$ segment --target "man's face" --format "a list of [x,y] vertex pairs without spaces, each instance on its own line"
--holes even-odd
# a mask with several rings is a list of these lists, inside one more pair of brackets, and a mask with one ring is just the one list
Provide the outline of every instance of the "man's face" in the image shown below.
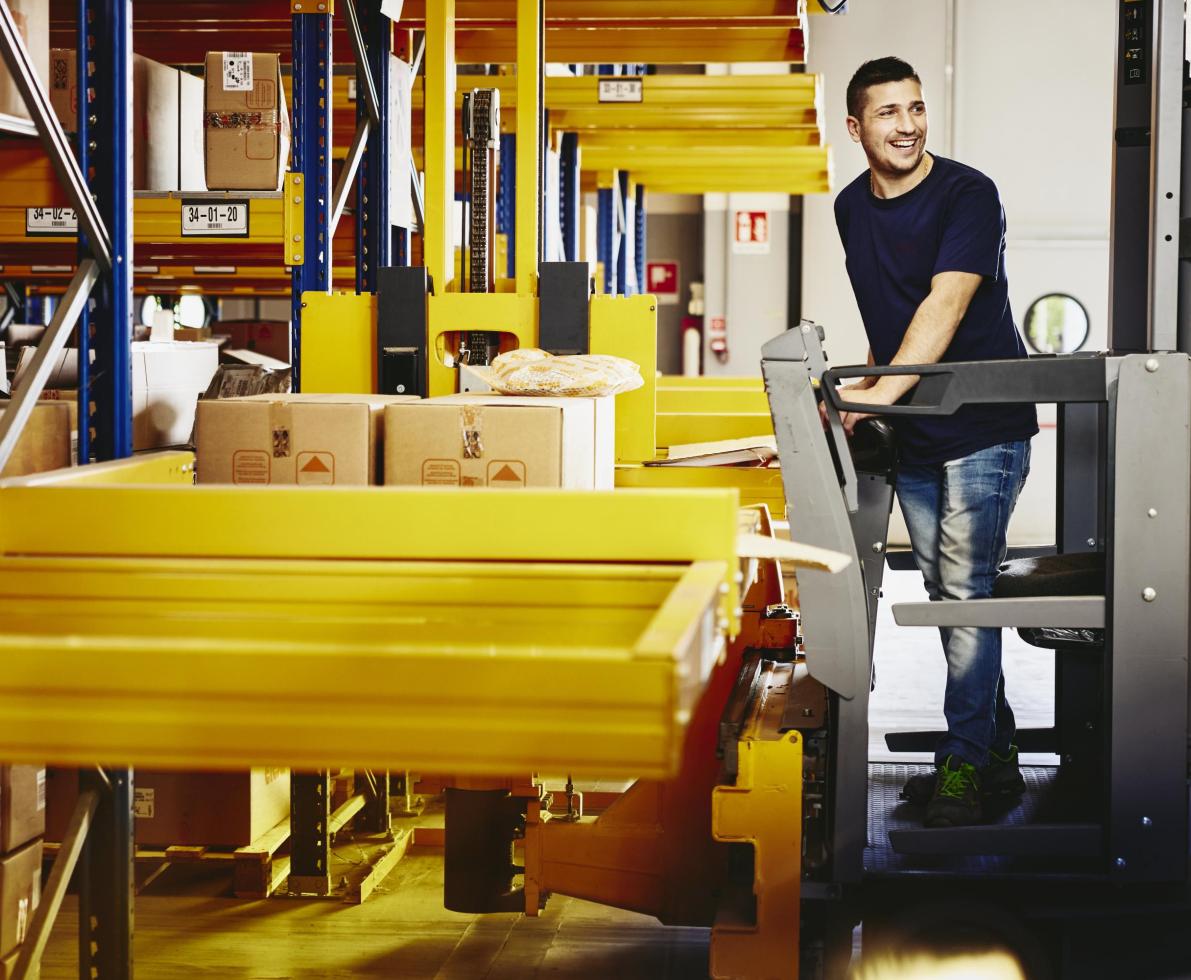
[[889,177],[903,176],[914,171],[924,155],[927,133],[927,112],[919,83],[908,79],[872,86],[866,90],[865,101],[860,118],[849,116],[847,122],[853,141],[861,144],[872,168]]

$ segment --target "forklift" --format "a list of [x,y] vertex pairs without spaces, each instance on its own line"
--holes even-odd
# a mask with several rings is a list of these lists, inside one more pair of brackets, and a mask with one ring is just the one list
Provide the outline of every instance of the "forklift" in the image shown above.
[[[848,960],[853,925],[863,921],[863,947],[892,950],[993,945],[1011,949],[1028,977],[1181,976],[1191,975],[1188,676],[1191,618],[1191,312],[1191,235],[1184,235],[1189,163],[1184,5],[1170,0],[1120,0],[1113,170],[1110,352],[1032,357],[1025,361],[830,368],[824,350],[825,330],[807,321],[767,344],[761,361],[781,462],[792,539],[853,554],[855,563],[839,575],[799,577],[808,681],[826,689],[826,724],[801,735],[825,750],[804,760],[804,783],[818,785],[827,805],[803,814],[802,972],[832,975]],[[1057,532],[1053,548],[1008,557],[990,599],[895,604],[895,622],[906,627],[1010,627],[1055,663],[1054,727],[1017,733],[1021,751],[1055,754],[1057,766],[1024,766],[1025,796],[980,826],[923,829],[921,808],[897,799],[906,778],[928,768],[868,762],[868,713],[875,625],[886,553],[886,533],[896,477],[896,451],[886,417],[948,415],[964,404],[1055,403],[1058,414]],[[903,404],[885,408],[849,446],[839,413],[874,409],[847,401],[838,383],[885,374],[918,375],[921,379]],[[931,751],[940,732],[888,734],[892,751]],[[826,402],[827,428],[820,421],[819,400]]]
[[[463,826],[463,798],[448,808],[446,905],[463,911],[540,910],[554,893],[652,913],[666,924],[712,926],[710,972],[717,979],[845,976],[860,923],[863,954],[1007,948],[1029,978],[1191,976],[1188,658],[1191,628],[1191,269],[1191,230],[1182,242],[1189,163],[1183,4],[1174,0],[1118,0],[1109,352],[1012,360],[885,367],[829,367],[823,328],[806,320],[764,346],[761,366],[776,438],[792,540],[853,559],[836,574],[799,573],[797,614],[782,603],[783,586],[772,576],[755,581],[743,603],[747,628],[712,675],[689,726],[681,772],[672,781],[639,781],[594,820],[572,810],[554,820],[541,800],[496,791],[487,817]],[[886,552],[898,460],[893,429],[884,418],[866,420],[847,438],[839,413],[874,409],[846,401],[837,384],[882,373],[920,376],[910,396],[881,416],[948,415],[964,404],[1055,404],[1058,417],[1057,530],[1054,546],[1010,555],[990,599],[896,604],[894,619],[905,627],[1010,627],[1055,663],[1055,720],[1050,728],[1017,732],[1020,751],[1055,755],[1058,765],[1022,767],[1027,792],[978,826],[925,829],[922,807],[897,799],[904,782],[930,767],[870,762],[868,710],[883,571],[903,558]],[[939,732],[902,732],[885,738],[894,752],[930,752]],[[523,839],[524,867],[511,860],[513,839]]]

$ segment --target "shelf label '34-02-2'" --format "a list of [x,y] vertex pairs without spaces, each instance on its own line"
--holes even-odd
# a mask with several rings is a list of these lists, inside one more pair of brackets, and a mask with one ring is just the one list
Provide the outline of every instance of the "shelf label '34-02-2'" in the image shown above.
[[245,199],[210,201],[183,200],[181,212],[181,236],[186,237],[249,237],[249,201]]
[[25,230],[26,236],[63,236],[77,234],[78,224],[76,212],[72,208],[56,207],[35,207],[26,209],[26,217]]

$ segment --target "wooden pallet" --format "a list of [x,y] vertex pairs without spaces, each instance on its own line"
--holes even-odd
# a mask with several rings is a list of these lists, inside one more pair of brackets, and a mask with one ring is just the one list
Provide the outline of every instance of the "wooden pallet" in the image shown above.
[[[138,895],[174,865],[213,862],[233,865],[233,893],[238,899],[261,900],[278,894],[292,897],[285,887],[290,874],[291,858],[284,850],[290,839],[290,824],[287,818],[250,844],[233,850],[221,849],[204,846],[136,847],[135,858],[138,863],[156,865],[138,884],[136,890]],[[411,820],[395,822],[391,839],[375,835],[358,835],[352,839],[370,850],[369,861],[349,876],[327,896],[351,904],[361,904],[403,858],[414,839],[414,827]],[[328,830],[332,837],[339,833],[367,803],[363,793],[346,798],[332,813],[328,823]],[[60,847],[59,843],[45,842],[43,852],[46,860],[52,860]]]

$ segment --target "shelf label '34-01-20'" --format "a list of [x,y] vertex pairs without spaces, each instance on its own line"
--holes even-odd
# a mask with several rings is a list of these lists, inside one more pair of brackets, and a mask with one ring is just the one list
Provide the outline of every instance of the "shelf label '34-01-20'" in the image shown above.
[[26,209],[26,217],[25,230],[26,236],[65,236],[78,234],[78,222],[76,213],[73,208],[55,207],[34,207]]
[[186,237],[249,237],[249,200],[221,200],[217,201],[183,200],[181,212],[181,236]]

